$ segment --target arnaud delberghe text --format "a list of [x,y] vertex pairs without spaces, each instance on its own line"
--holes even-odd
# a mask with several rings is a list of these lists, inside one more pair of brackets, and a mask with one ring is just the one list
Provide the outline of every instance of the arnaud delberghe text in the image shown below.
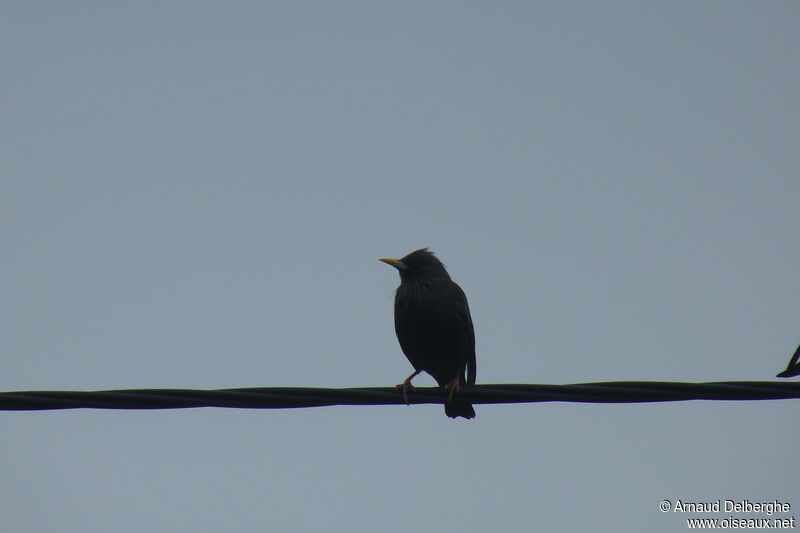
[[730,513],[765,513],[769,516],[775,513],[788,513],[791,509],[790,503],[783,503],[776,500],[769,502],[752,502],[748,500],[735,501],[726,499],[707,502],[685,502],[681,500],[677,500],[674,505],[673,512],[710,513],[717,513],[721,512]]

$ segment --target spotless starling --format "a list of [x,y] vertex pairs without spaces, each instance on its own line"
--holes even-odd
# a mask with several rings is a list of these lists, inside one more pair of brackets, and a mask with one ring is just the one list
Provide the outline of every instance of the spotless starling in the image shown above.
[[427,247],[410,253],[401,259],[379,259],[398,269],[401,281],[395,295],[394,319],[396,332],[401,348],[415,370],[403,383],[396,387],[403,392],[406,403],[408,391],[413,390],[410,380],[423,371],[431,375],[441,387],[449,390],[448,401],[445,405],[445,412],[450,418],[463,417],[469,419],[476,415],[471,404],[454,396],[463,383],[474,386],[476,378],[476,362],[474,329],[465,293],[450,277],[441,261]]

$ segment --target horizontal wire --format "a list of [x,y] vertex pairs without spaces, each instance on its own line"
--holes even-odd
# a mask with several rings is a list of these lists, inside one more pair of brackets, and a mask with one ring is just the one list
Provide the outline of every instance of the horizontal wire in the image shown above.
[[[90,391],[26,391],[0,392],[0,410],[13,411],[23,410],[92,409],[167,409],[209,407],[260,409],[275,409],[343,405],[400,405],[405,403],[402,396],[394,387],[340,388],[262,387],[209,390],[189,389],[137,389]],[[547,384],[487,384],[462,387],[457,394],[459,398],[475,404],[496,404],[542,402],[633,403],[699,400],[768,400],[800,398],[800,382],[743,381],[703,382],[618,381],[559,385]],[[447,400],[448,392],[439,388],[416,388],[408,394],[408,404],[444,404]]]

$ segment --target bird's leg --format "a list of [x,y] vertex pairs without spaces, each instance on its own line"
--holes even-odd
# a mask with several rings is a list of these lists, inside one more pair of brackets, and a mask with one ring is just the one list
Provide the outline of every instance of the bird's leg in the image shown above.
[[451,400],[453,395],[460,390],[460,372],[453,380],[445,385],[445,389],[449,389],[448,403]]
[[395,390],[402,390],[404,402],[408,405],[408,391],[413,391],[414,388],[411,382],[413,378],[423,371],[417,370],[404,380],[404,382],[395,386]]

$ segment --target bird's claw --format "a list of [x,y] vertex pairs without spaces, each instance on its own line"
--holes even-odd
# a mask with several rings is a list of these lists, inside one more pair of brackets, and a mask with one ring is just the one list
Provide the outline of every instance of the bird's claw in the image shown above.
[[417,370],[404,380],[404,382],[395,386],[395,390],[402,390],[403,394],[403,398],[406,405],[409,405],[408,398],[408,392],[415,390],[411,382],[413,378],[419,374],[422,370]]
[[460,377],[456,376],[452,381],[445,385],[445,389],[449,389],[448,403],[452,399],[453,395],[460,390]]
[[402,391],[404,403],[409,406],[408,397],[408,392],[414,390],[414,386],[411,383],[409,378],[402,383],[395,386],[395,390]]

